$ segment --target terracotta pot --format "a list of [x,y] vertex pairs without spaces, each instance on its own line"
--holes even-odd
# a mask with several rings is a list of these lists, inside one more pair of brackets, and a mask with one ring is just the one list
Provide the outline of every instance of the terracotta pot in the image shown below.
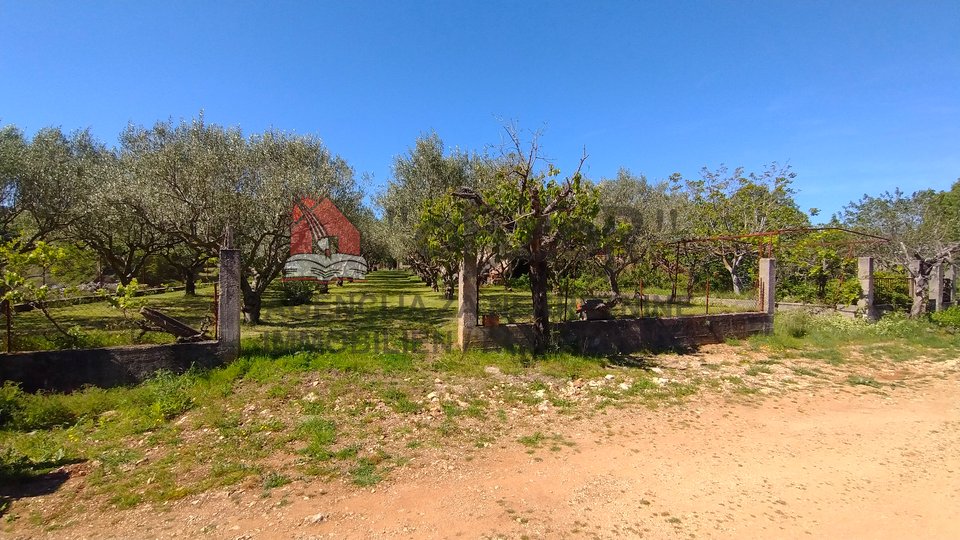
[[482,325],[486,327],[487,326],[499,326],[499,315],[495,314],[486,314],[482,316]]

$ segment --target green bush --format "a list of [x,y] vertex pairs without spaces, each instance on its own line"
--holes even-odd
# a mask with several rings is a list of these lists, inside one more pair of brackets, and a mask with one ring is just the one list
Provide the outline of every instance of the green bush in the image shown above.
[[886,271],[879,271],[874,273],[875,284],[874,303],[878,305],[890,305],[897,309],[909,307],[912,303],[912,299],[909,295],[909,277],[903,274]]
[[23,408],[23,393],[19,386],[9,380],[0,387],[0,429],[13,423],[14,419],[18,417]]
[[63,402],[60,395],[42,395],[25,394],[24,406],[13,419],[13,428],[23,431],[29,431],[69,426],[75,423],[77,419],[75,415]]
[[317,283],[308,281],[291,281],[281,283],[280,288],[281,303],[285,306],[294,306],[308,304],[317,290]]
[[530,278],[529,274],[523,274],[518,277],[510,279],[508,281],[508,288],[512,288],[514,290],[529,290],[530,286]]
[[862,291],[859,281],[855,278],[849,278],[842,281],[838,280],[830,280],[827,285],[825,293],[825,301],[829,304],[852,305],[857,303],[860,298]]
[[7,428],[22,431],[30,431],[72,425],[78,419],[71,409],[65,404],[61,395],[49,395],[24,393],[15,383],[8,381],[0,388],[0,428]]
[[[25,455],[11,447],[0,450],[0,481],[9,482],[15,481],[31,475],[33,464],[29,458]],[[4,509],[0,506],[0,510]]]
[[932,321],[942,327],[957,329],[960,329],[960,306],[953,306],[945,310],[937,312],[933,312],[930,317]]

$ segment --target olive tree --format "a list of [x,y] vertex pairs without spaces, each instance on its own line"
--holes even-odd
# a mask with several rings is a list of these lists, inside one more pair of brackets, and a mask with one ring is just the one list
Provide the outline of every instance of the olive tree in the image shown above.
[[444,282],[449,287],[455,278],[455,273],[451,274],[450,265],[439,260],[435,249],[430,248],[428,238],[422,233],[421,220],[426,208],[458,187],[465,186],[474,187],[477,182],[470,156],[466,153],[456,150],[447,155],[443,142],[435,132],[418,138],[407,154],[396,158],[393,165],[393,179],[388,182],[387,189],[376,199],[383,212],[383,218],[388,230],[388,242],[391,253],[396,260],[406,262],[426,281],[438,291]]
[[229,226],[231,246],[241,251],[241,286],[245,321],[259,324],[264,291],[281,274],[288,252],[293,203],[304,196],[320,200],[327,196],[349,217],[359,214],[362,197],[354,182],[352,170],[342,158],[332,155],[317,138],[272,132],[245,137],[241,131],[205,123],[202,117],[190,122],[160,122],[149,128],[131,126],[122,136],[123,154],[145,195],[135,205],[136,211],[157,230],[173,238],[189,251],[175,256],[198,260],[214,256],[225,240],[224,232]]
[[591,259],[606,277],[612,294],[611,303],[615,304],[621,300],[620,277],[627,269],[653,257],[662,243],[676,239],[685,228],[678,218],[686,213],[688,205],[677,178],[651,184],[644,175],[636,176],[622,168],[615,178],[602,180],[597,184],[600,207],[593,240],[594,247]]
[[844,223],[851,227],[889,238],[889,242],[876,245],[873,253],[886,263],[900,265],[906,268],[913,283],[912,318],[924,315],[928,310],[929,283],[932,272],[937,266],[953,259],[960,251],[960,240],[957,236],[958,207],[948,203],[949,195],[930,190],[918,191],[909,196],[898,189],[875,196],[864,195],[859,201],[853,202],[844,207],[842,214]]
[[104,156],[103,146],[96,142],[88,131],[78,131],[68,136],[57,128],[45,128],[38,131],[31,140],[27,140],[20,131],[11,126],[0,131],[0,220],[4,240],[17,242],[25,252],[32,250],[36,242],[58,235],[77,220],[88,209],[88,199]]

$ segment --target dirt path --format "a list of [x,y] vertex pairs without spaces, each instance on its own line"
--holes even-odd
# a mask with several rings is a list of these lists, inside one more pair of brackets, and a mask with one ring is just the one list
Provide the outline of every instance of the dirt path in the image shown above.
[[812,393],[792,392],[749,405],[705,399],[654,411],[641,408],[612,409],[588,419],[531,421],[546,437],[521,444],[516,437],[532,434],[528,429],[475,454],[473,460],[441,449],[428,451],[372,489],[363,489],[343,483],[292,483],[265,499],[260,492],[212,492],[160,511],[147,507],[121,512],[91,515],[65,530],[48,533],[50,537],[88,538],[319,538],[323,537],[372,538],[632,538],[843,538],[960,538],[960,406],[960,379],[954,373],[943,379],[927,379],[880,392],[864,387],[830,387]]

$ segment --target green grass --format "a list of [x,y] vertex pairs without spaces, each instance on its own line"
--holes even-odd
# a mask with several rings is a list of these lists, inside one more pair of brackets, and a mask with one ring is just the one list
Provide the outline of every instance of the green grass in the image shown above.
[[276,472],[271,472],[263,477],[263,486],[264,490],[269,490],[289,484],[291,480],[287,475]]
[[[417,277],[401,271],[378,271],[367,275],[367,282],[330,287],[328,294],[315,294],[310,305],[284,306],[279,283],[271,286],[264,296],[260,324],[243,326],[244,347],[253,351],[290,352],[307,348],[324,352],[350,352],[360,354],[391,351],[403,354],[425,348],[442,351],[452,349],[455,332],[456,299],[448,300],[424,285]],[[54,318],[78,337],[80,346],[89,347],[124,345],[134,343],[170,343],[174,337],[161,332],[150,332],[141,337],[133,321],[140,318],[135,309],[123,313],[103,302],[50,309]],[[180,319],[196,328],[212,325],[213,286],[198,287],[196,296],[185,296],[183,292],[173,292],[141,297],[138,302]],[[37,311],[13,314],[14,350],[42,350],[68,347],[70,343]],[[480,313],[499,313],[502,322],[530,322],[531,303],[529,290],[508,290],[501,286],[488,285],[481,288]],[[699,304],[645,302],[642,308],[637,301],[629,298],[613,310],[616,317],[704,314],[704,306]],[[565,309],[562,294],[550,294],[552,320],[574,320],[577,298],[568,298]],[[748,311],[753,308],[713,304],[710,313]]]
[[802,357],[821,361],[835,366],[849,362],[854,358],[864,357],[868,360],[901,362],[921,358],[940,360],[951,358],[960,353],[960,336],[949,328],[942,328],[923,320],[912,320],[899,315],[890,315],[875,323],[870,323],[861,319],[850,319],[837,315],[824,315],[816,316],[801,312],[784,312],[776,315],[773,334],[754,336],[749,341],[752,347],[782,358],[797,358]]
[[[494,313],[499,315],[502,323],[518,323],[532,321],[530,290],[517,288],[510,290],[498,285],[489,285],[482,288],[479,302],[481,314]],[[699,297],[691,303],[681,301],[670,303],[648,299],[642,303],[628,295],[621,303],[613,309],[613,315],[618,318],[649,316],[703,315],[707,310]],[[550,318],[555,321],[576,320],[579,316],[575,311],[579,298],[574,296],[568,297],[565,303],[563,294],[554,292],[549,295]],[[743,312],[755,310],[754,306],[729,305],[711,302],[710,314]],[[656,294],[669,294],[669,291],[644,290],[645,295]]]

